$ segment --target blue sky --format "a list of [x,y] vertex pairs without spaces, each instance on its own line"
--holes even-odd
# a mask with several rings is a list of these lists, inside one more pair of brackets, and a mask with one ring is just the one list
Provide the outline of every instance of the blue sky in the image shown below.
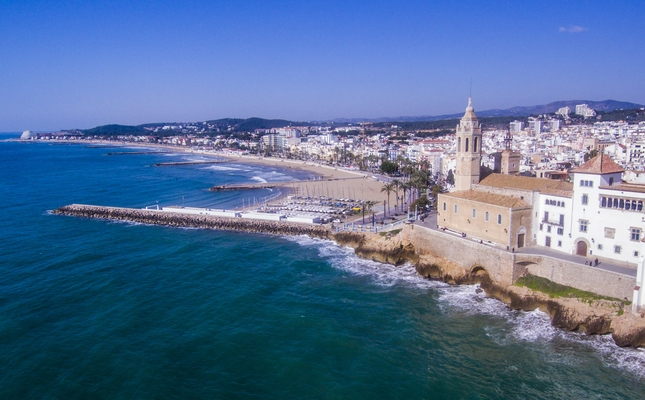
[[568,99],[606,100],[611,99],[645,103],[645,1],[397,1],[26,1],[2,0],[0,10],[0,131],[43,130],[86,128],[109,123],[130,124],[169,121],[196,121],[229,117],[256,117],[300,120],[442,114],[460,112],[465,108],[471,79],[475,110],[539,104]]

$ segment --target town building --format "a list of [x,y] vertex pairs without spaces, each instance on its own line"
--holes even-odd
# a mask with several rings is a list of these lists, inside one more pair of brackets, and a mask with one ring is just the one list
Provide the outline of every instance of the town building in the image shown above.
[[507,134],[505,141],[506,149],[496,154],[495,171],[482,177],[484,169],[474,164],[481,159],[481,148],[475,145],[481,141],[481,129],[469,98],[469,104],[457,130],[455,188],[454,192],[438,194],[438,222],[440,228],[459,233],[481,241],[505,246],[510,249],[533,245],[548,247],[564,253],[592,257],[600,257],[634,263],[645,254],[645,185],[622,181],[623,168],[602,152],[603,148],[597,141],[587,142],[588,147],[597,147],[600,154],[570,171],[574,181],[519,176],[513,164],[517,157],[510,147],[511,135]]

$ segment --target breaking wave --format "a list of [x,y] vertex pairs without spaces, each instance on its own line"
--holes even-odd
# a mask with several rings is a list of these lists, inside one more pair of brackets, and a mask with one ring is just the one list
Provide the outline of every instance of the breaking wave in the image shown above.
[[610,335],[595,335],[589,336],[581,333],[565,331],[552,326],[549,315],[537,309],[529,312],[513,310],[500,301],[486,297],[485,292],[476,285],[451,285],[441,282],[427,280],[418,275],[413,265],[394,266],[360,258],[356,256],[352,248],[340,246],[329,240],[315,239],[303,236],[285,238],[306,247],[316,247],[321,257],[327,260],[335,268],[357,276],[369,277],[373,284],[385,287],[402,286],[412,289],[434,291],[437,295],[438,304],[442,312],[466,315],[484,315],[502,321],[501,325],[492,322],[486,329],[487,335],[499,345],[504,346],[519,342],[525,342],[549,346],[550,350],[545,351],[548,359],[560,363],[576,363],[578,358],[576,347],[581,346],[591,350],[606,366],[626,371],[633,375],[645,378],[645,351],[631,348],[622,348],[616,345]]

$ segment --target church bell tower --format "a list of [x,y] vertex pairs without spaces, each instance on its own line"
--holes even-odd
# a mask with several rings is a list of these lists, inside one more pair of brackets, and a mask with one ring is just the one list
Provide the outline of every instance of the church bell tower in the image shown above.
[[471,97],[469,98],[467,107],[465,113],[456,129],[456,140],[457,144],[456,155],[455,190],[459,191],[471,189],[473,184],[479,183],[480,179],[481,157],[481,142],[482,138],[481,127],[473,109]]

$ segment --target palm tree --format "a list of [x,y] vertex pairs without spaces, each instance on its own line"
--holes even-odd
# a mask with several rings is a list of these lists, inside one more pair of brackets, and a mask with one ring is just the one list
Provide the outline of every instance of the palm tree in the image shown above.
[[364,223],[364,213],[366,208],[368,212],[368,217],[369,219],[369,214],[372,210],[372,207],[377,203],[376,201],[368,200],[363,203],[363,225]]
[[399,199],[398,192],[401,188],[401,181],[397,179],[392,179],[391,184],[394,186],[396,203],[395,210],[395,212],[398,212],[399,203]]
[[389,214],[390,202],[390,193],[396,189],[392,183],[385,183],[381,189],[381,192],[386,192],[388,200],[387,203],[387,210]]

